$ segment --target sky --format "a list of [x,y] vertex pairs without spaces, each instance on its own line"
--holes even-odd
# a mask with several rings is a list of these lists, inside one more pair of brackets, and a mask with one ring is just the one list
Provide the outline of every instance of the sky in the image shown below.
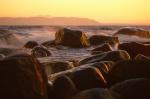
[[150,25],[150,0],[0,0],[0,17],[24,17],[39,16],[43,16],[62,17],[75,17],[88,18],[93,19],[105,24],[126,24],[145,25]]

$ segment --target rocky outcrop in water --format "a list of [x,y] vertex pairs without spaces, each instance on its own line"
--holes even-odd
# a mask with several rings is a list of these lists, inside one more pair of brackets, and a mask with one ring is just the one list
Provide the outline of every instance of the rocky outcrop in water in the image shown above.
[[113,45],[119,44],[119,40],[118,37],[109,36],[99,35],[94,35],[90,37],[89,40],[90,44],[93,45],[98,45],[106,43],[110,43],[108,44]]
[[130,35],[137,36],[145,38],[150,38],[150,31],[148,31],[136,28],[123,28],[121,29],[117,32],[114,34],[116,36],[120,34],[125,35]]
[[47,82],[47,77],[44,70],[43,69],[40,64],[39,61],[31,56],[26,54],[17,54],[19,55],[15,55],[7,57],[1,60],[0,61],[0,79],[1,77],[0,86],[0,98],[3,99],[47,99],[47,86],[48,80]]
[[72,30],[65,28],[58,30],[55,35],[55,44],[57,44],[58,46],[58,44],[70,47],[78,48],[81,47],[88,47],[89,45],[88,39],[86,35],[81,31]]
[[29,41],[23,46],[26,48],[31,49],[39,45],[36,41]]

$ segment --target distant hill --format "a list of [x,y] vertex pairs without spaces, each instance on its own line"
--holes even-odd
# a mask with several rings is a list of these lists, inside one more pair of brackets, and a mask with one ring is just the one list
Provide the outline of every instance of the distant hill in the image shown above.
[[82,18],[70,17],[48,17],[50,18],[46,17],[19,17],[15,18],[9,17],[0,17],[0,25],[100,25],[100,23],[94,20],[86,18]]

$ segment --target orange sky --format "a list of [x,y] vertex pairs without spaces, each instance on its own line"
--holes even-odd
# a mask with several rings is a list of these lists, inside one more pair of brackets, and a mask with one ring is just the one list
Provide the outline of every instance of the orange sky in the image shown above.
[[111,24],[133,24],[140,25],[138,24],[146,25],[150,25],[150,0],[0,0],[0,17],[26,17],[31,16],[48,15],[52,16],[74,17],[82,17],[94,19],[102,23]]

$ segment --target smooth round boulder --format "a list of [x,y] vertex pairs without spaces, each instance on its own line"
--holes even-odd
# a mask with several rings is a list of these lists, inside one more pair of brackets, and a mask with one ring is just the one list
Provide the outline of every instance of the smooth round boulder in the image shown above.
[[105,52],[101,54],[95,55],[84,59],[79,62],[79,65],[87,64],[96,62],[105,61],[114,61],[115,62],[123,60],[129,60],[130,58],[129,54],[125,51],[121,50],[117,50],[119,51],[113,51]]
[[112,51],[113,51],[113,50],[109,43],[105,43],[107,44],[104,44],[91,50],[92,55],[99,54],[103,52]]
[[54,81],[53,86],[53,98],[51,99],[71,99],[71,97],[77,93],[77,89],[75,85],[71,79],[69,77],[65,76],[61,76],[59,77]]
[[65,28],[58,30],[55,35],[55,44],[57,45],[61,45],[75,48],[86,47],[90,46],[89,45],[89,43],[86,34],[81,31],[72,30]]
[[51,56],[51,52],[45,47],[41,46],[37,46],[33,48],[31,52],[31,55],[38,58]]
[[1,60],[0,61],[0,79],[1,77],[0,86],[0,98],[3,99],[47,99],[47,86],[48,80],[47,82],[47,77],[44,70],[41,66],[38,60],[31,56],[26,54],[16,54],[18,55],[13,55],[5,58]]
[[108,44],[113,45],[119,44],[119,40],[118,37],[109,36],[99,35],[94,35],[90,37],[89,40],[90,44],[93,45],[98,45],[106,43],[110,43]]
[[114,34],[115,36],[120,34],[125,35],[131,35],[145,38],[150,38],[150,32],[142,29],[134,28],[123,28],[121,29]]
[[120,94],[121,97],[122,95],[122,99],[150,99],[150,80],[148,79],[143,78],[140,78],[136,79],[130,79],[116,84],[111,87],[110,90],[111,90]]
[[52,61],[54,62],[44,63],[43,64],[48,75],[55,73],[56,73],[70,69],[74,67],[74,65],[70,62],[66,62],[56,61]]
[[118,62],[117,62],[110,71],[109,71],[107,80],[110,86],[114,84],[125,80],[137,78],[150,78],[150,61],[140,60],[126,60]]
[[31,49],[39,45],[36,41],[29,41],[23,46],[26,48]]
[[134,59],[138,54],[142,54],[146,56],[150,56],[150,46],[148,45],[146,45],[134,42],[129,42],[131,43],[126,43],[120,44],[118,48],[122,50],[124,50],[128,52],[132,59]]
[[70,99],[122,99],[119,94],[118,94],[107,89],[99,88],[92,88],[94,89],[89,89],[81,92],[76,95]]

